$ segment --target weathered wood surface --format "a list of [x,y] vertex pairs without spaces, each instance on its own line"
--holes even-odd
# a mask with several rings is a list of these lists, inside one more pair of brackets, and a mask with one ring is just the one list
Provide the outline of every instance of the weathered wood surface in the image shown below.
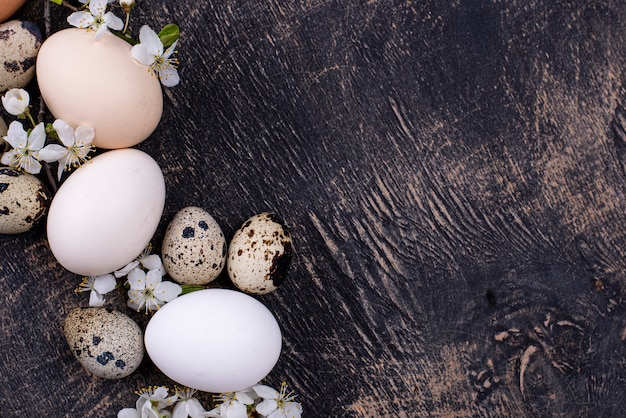
[[[139,1],[136,25],[149,20],[155,28],[171,21],[179,24],[184,34],[179,47],[181,85],[165,92],[165,113],[155,135],[140,145],[163,167],[168,193],[165,213],[155,241],[161,239],[167,222],[182,206],[200,205],[214,215],[228,236],[250,215],[267,209],[279,213],[291,228],[297,254],[287,282],[275,293],[258,298],[276,314],[284,334],[284,352],[268,383],[288,381],[299,394],[307,417],[622,417],[626,409],[625,216],[626,170],[626,71],[626,3],[606,1],[521,2],[357,1]],[[90,378],[73,358],[59,330],[64,317],[73,307],[86,305],[86,296],[72,293],[80,279],[54,262],[42,226],[21,236],[0,236],[1,278],[0,408],[3,416],[111,417],[135,400],[134,390],[146,385],[168,383],[147,359],[137,373],[118,382]],[[22,13],[44,24],[37,14],[43,1],[32,1]],[[52,29],[62,28],[64,12],[53,8]],[[109,302],[123,305],[123,294]]]

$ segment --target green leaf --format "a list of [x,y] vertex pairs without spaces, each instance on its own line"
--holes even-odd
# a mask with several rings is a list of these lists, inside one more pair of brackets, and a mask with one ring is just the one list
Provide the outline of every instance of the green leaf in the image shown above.
[[64,0],[49,0],[52,2],[58,5],[62,5],[63,1]]
[[165,48],[167,48],[173,44],[174,42],[178,40],[180,35],[180,31],[178,25],[172,23],[167,25],[160,31],[158,35]]

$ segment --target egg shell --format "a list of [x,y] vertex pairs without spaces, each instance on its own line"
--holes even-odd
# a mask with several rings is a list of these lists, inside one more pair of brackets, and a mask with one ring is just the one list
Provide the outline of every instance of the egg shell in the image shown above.
[[107,31],[98,41],[94,37],[96,32],[75,28],[70,28],[56,32],[43,43],[37,59],[37,79],[40,90],[46,104],[54,117],[65,121],[75,129],[81,125],[89,125],[95,129],[94,147],[113,149],[130,147],[144,141],[156,128],[162,115],[163,101],[160,83],[149,67],[139,63],[130,56],[131,45]]
[[25,0],[3,0],[0,4],[0,23],[5,21],[13,15],[25,2]]
[[14,20],[0,24],[0,92],[13,88],[22,88],[28,85],[35,75],[35,66],[38,52],[42,44],[42,35],[40,30],[34,23],[23,21]]
[[166,375],[179,384],[202,391],[220,393],[241,390],[259,382],[272,370],[279,358],[282,344],[281,331],[272,313],[261,303],[252,297],[237,291],[224,289],[206,289],[183,295],[166,304],[155,313],[147,325],[144,340],[147,353],[156,366]]
[[203,285],[215,280],[223,269],[225,263],[227,244],[223,233],[217,221],[204,209],[197,207],[188,207],[179,211],[174,217],[168,226],[162,244],[162,258],[164,266],[171,278],[180,283],[194,285]]
[[121,149],[107,152],[97,156],[72,173],[59,188],[51,203],[47,220],[48,241],[52,252],[60,264],[68,270],[80,275],[87,276],[106,274],[119,269],[135,259],[149,244],[158,226],[165,202],[165,185],[162,173],[158,165],[147,153],[134,149]]
[[141,365],[144,355],[143,335],[138,325],[128,316],[120,312],[103,308],[76,308],[69,313],[64,322],[64,333],[68,344],[74,356],[86,370],[101,378],[112,379],[122,378],[131,374]]
[[27,173],[23,173],[8,167],[0,167],[0,233],[5,234],[16,234],[25,232],[31,229],[44,215],[50,203],[51,197],[45,185],[36,177]]
[[275,290],[285,280],[292,258],[292,242],[290,234],[283,221],[276,215],[268,212],[264,212],[253,216],[244,223],[240,229],[236,231],[230,243],[227,258],[227,271],[232,282],[240,289],[246,292],[256,294],[266,294]]

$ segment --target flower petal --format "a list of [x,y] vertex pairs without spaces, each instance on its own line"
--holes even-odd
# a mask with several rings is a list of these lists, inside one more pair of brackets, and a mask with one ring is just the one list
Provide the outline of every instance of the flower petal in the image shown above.
[[291,418],[301,418],[302,408],[301,404],[298,402],[288,402],[284,405],[283,409],[284,415],[285,415]]
[[103,296],[95,290],[92,290],[90,293],[89,306],[92,307],[99,307],[103,306],[105,300]]
[[121,410],[117,413],[117,418],[141,418],[141,416],[139,412],[134,408],[125,408]]
[[279,392],[273,388],[269,386],[265,385],[257,385],[253,387],[254,392],[259,396],[265,399],[274,399],[278,398],[279,394]]
[[127,294],[128,294],[127,306],[132,309],[138,311],[139,311],[143,303],[143,300],[141,296],[142,295],[140,290],[136,290],[133,289],[129,290]]
[[67,19],[67,22],[71,25],[78,28],[87,28],[91,26],[95,19],[93,15],[85,11],[80,11],[72,13]]
[[163,55],[163,58],[166,59],[170,57],[175,51],[176,45],[177,47],[178,40],[175,40],[173,44],[169,46]]
[[181,286],[175,283],[169,281],[165,281],[160,283],[153,292],[156,297],[164,302],[168,302],[176,298],[182,291]]
[[115,289],[117,282],[115,278],[112,274],[105,274],[107,275],[96,276],[93,287],[95,290],[102,294],[105,294]]
[[103,16],[106,10],[107,4],[107,0],[91,0],[88,5],[89,10],[93,16]]
[[75,136],[74,129],[67,123],[61,119],[56,119],[53,123],[53,127],[55,130],[64,146],[69,147],[75,144],[76,137]]
[[235,394],[236,398],[240,403],[244,404],[249,405],[254,403],[254,400],[252,396],[254,394],[250,392],[249,388],[248,388],[241,391],[237,391]]
[[11,165],[15,159],[17,152],[15,149],[8,151],[4,153],[0,159],[0,163],[6,166],[11,166]]
[[25,170],[27,172],[31,174],[39,174],[41,170],[41,166],[42,167],[40,162],[34,158],[30,157],[31,158],[28,158],[24,164],[21,164],[21,168]]
[[22,124],[18,121],[14,121],[10,123],[7,134],[4,138],[13,148],[17,149],[22,148],[26,146],[28,142],[28,134],[24,129]]
[[29,149],[35,151],[39,151],[44,146],[46,138],[45,127],[43,123],[38,123],[35,127],[31,132],[28,141],[29,145]]
[[176,405],[173,410],[173,418],[188,418],[189,416],[187,405],[187,401],[181,401],[176,404]]
[[68,154],[68,150],[64,147],[60,145],[56,144],[49,144],[40,150],[38,154],[39,158],[44,161],[50,163],[58,161],[64,158]]
[[162,400],[166,398],[168,394],[168,389],[162,386],[155,389],[153,394],[150,398],[152,399],[150,400]]
[[172,65],[166,67],[162,67],[159,71],[159,77],[162,84],[167,87],[172,87],[176,85],[180,82],[180,78],[177,71]]
[[276,411],[278,406],[276,401],[273,399],[265,399],[265,400],[261,402],[255,407],[258,412],[263,415],[266,416],[275,411]]
[[90,145],[95,137],[95,133],[94,128],[88,125],[81,125],[75,130],[76,143],[81,143],[85,145]]
[[66,164],[67,160],[67,155],[58,161],[57,174],[58,181],[60,181],[62,176],[65,169]]
[[149,270],[146,275],[146,288],[155,289],[158,287],[161,282],[162,278],[161,274],[159,270]]
[[238,402],[233,402],[228,408],[226,412],[226,418],[248,418],[247,410],[245,405]]
[[153,30],[147,25],[143,25],[140,29],[139,38],[141,43],[146,45],[152,52],[156,56],[161,56],[163,53],[163,45],[157,33]]
[[192,398],[186,401],[188,408],[188,413],[191,418],[201,418],[205,417],[206,410],[204,409],[199,400],[195,398]]
[[140,63],[144,65],[150,66],[154,63],[155,57],[155,53],[145,44],[142,43],[135,45],[131,48],[130,53],[133,58]]
[[121,269],[114,272],[115,277],[119,278],[125,276],[139,265],[139,261],[135,260],[134,260]]
[[96,35],[95,33],[94,39],[98,40],[99,39],[108,31],[106,24],[101,24],[96,30]]
[[144,257],[140,259],[140,262],[146,269],[151,270],[159,270],[163,269],[162,262],[160,256],[157,254],[151,254],[149,255]]
[[111,12],[106,12],[108,13],[104,14],[103,19],[107,27],[114,30],[122,30],[124,26],[124,24],[122,20]]
[[136,290],[142,290],[146,288],[146,273],[142,270],[137,268],[130,271],[127,278],[130,285],[131,289]]

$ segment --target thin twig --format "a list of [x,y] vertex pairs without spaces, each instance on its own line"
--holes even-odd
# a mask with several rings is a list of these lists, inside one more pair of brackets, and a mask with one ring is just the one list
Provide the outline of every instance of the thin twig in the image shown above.
[[[69,4],[65,1],[62,1],[61,6],[64,6],[74,12],[79,11],[82,9],[77,7],[76,7]],[[49,3],[49,0],[48,1]]]
[[[51,169],[50,164],[46,162],[42,162],[51,193],[55,195],[58,188],[57,182]],[[49,0],[43,0],[44,4],[43,6],[45,37],[46,40],[49,37],[51,32],[50,11],[50,7]],[[44,122],[46,113],[46,105],[40,93],[39,98],[39,110],[37,118],[40,123]]]

